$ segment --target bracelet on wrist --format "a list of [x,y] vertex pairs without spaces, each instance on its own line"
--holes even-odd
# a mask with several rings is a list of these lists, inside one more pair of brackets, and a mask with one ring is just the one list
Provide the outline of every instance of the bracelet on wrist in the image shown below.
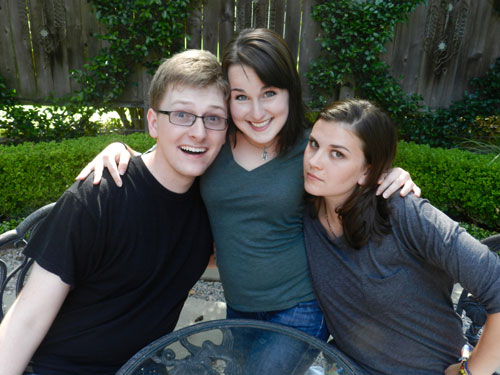
[[473,374],[469,371],[467,363],[467,360],[463,360],[461,363],[459,370],[459,375],[471,375]]

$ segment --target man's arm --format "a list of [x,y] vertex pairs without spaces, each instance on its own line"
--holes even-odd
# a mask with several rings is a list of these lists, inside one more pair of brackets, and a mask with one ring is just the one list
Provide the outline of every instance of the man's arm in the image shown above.
[[28,280],[18,297],[6,315],[0,326],[0,375],[21,375],[31,358],[48,331],[60,309],[70,289],[70,285],[66,284],[56,275],[34,263]]

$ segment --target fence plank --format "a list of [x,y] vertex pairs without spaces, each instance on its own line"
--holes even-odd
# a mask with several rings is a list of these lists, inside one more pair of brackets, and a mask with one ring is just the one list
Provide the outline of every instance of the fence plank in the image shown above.
[[253,13],[253,19],[252,26],[255,28],[268,28],[268,18],[269,0],[254,0],[253,3],[254,8]]
[[252,0],[238,0],[236,10],[237,14],[236,15],[236,31],[238,32],[246,28],[251,27],[252,15]]
[[300,33],[301,9],[301,1],[288,0],[286,8],[285,31],[285,36],[284,38],[288,45],[292,53],[292,56],[297,60],[298,54],[298,48]]
[[0,32],[3,37],[0,38],[0,75],[5,78],[7,87],[17,89],[18,85],[16,61],[16,57],[14,47],[12,42],[14,35],[10,26],[10,13],[9,2],[6,0],[0,0]]
[[303,90],[304,99],[306,103],[310,101],[311,96],[307,80],[306,74],[313,59],[320,54],[320,44],[316,40],[321,29],[319,24],[310,17],[312,6],[318,1],[314,0],[304,0],[303,5],[303,15],[302,32],[300,40],[300,51],[298,69],[301,80],[301,83]]
[[221,22],[219,26],[219,55],[221,56],[223,52],[225,47],[235,34],[234,30],[235,24],[234,20],[234,16],[235,0],[222,0],[221,7]]
[[470,79],[480,76],[486,72],[491,64],[495,62],[496,58],[500,58],[500,17],[495,13],[492,2],[481,2],[471,1],[471,11],[468,19],[462,47],[456,59],[458,64],[452,92],[450,94],[453,100],[460,100],[464,91],[471,88],[469,84]]
[[190,37],[187,42],[187,47],[190,49],[201,49],[202,31],[202,9],[201,11],[202,4],[200,0],[193,0],[190,5],[190,13],[187,19],[187,32]]
[[217,55],[217,49],[219,30],[219,21],[221,6],[220,0],[204,0],[203,25],[203,49],[208,50],[216,55]]
[[269,28],[275,31],[282,36],[284,31],[284,21],[286,4],[285,0],[271,0],[270,9],[270,15]]
[[64,42],[66,41],[66,24],[64,3],[55,0],[49,1],[33,0],[28,3],[29,9],[33,51],[37,83],[41,99],[54,92],[56,96],[61,96],[70,91],[67,58],[65,54]]
[[407,22],[398,24],[396,27],[394,39],[386,45],[386,51],[381,57],[390,67],[390,72],[394,78],[398,80],[405,92],[417,92],[418,89],[420,65],[422,64],[423,40],[422,36],[424,35],[425,21],[428,10],[425,4],[422,4],[412,13]]
[[7,6],[8,14],[10,18],[9,27],[10,25],[10,32],[9,34],[15,58],[16,73],[15,78],[17,82],[14,87],[16,88],[19,99],[23,100],[36,99],[38,98],[31,52],[31,46],[26,11],[22,4],[18,1],[12,0],[7,0]]
[[84,62],[95,56],[104,48],[108,47],[108,42],[103,41],[96,37],[95,34],[106,34],[106,28],[96,17],[95,10],[89,2],[83,2],[81,12],[82,31],[83,30],[82,36],[83,50],[82,48]]
[[[68,69],[69,73],[73,70],[81,68],[85,62],[83,50],[85,48],[84,43],[84,34],[82,22],[82,13],[89,13],[88,3],[79,1],[78,2],[70,1],[66,3],[68,17],[66,19],[66,39],[65,43],[67,50],[67,57]],[[75,80],[71,79],[71,72],[68,78],[70,92],[76,91],[80,89],[80,85]]]

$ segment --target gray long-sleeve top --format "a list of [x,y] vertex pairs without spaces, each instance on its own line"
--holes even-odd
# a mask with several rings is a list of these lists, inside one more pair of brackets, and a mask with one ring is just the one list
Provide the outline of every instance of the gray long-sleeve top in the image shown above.
[[405,198],[396,196],[390,200],[392,232],[379,242],[371,241],[359,250],[352,249],[342,238],[331,240],[319,221],[310,215],[310,211],[304,215],[304,231],[309,265],[314,289],[326,319],[328,328],[338,347],[357,362],[369,374],[416,374],[421,375],[442,374],[447,366],[458,361],[460,350],[465,341],[462,331],[460,318],[454,311],[451,299],[453,284],[458,282],[476,296],[485,307],[488,313],[500,312],[500,258],[467,233],[448,217],[425,200],[411,195]]

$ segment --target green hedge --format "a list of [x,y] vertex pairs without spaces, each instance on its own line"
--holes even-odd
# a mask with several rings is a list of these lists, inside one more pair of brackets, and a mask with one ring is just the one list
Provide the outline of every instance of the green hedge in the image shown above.
[[496,231],[500,231],[500,162],[492,162],[493,155],[482,155],[456,149],[431,148],[426,145],[419,145],[400,142],[395,164],[410,172],[413,179],[422,189],[422,196],[429,199],[432,204],[440,209],[456,220],[467,222]]
[[57,142],[26,143],[15,146],[0,146],[0,222],[24,216],[40,206],[56,200],[74,181],[75,177],[84,166],[101,150],[109,143],[117,140],[125,142],[135,149],[142,151],[147,149],[156,142],[149,135],[142,133],[136,133],[128,136],[112,135],[93,137],[85,137]]
[[[99,151],[112,141],[119,140],[127,143],[137,150],[144,151],[154,144],[154,140],[144,133],[125,136],[113,135],[66,140],[58,143],[27,143],[16,146],[0,146],[0,223],[16,219],[49,202],[57,200],[64,190],[74,182],[74,178],[85,164],[89,162]],[[409,171],[413,179],[422,189],[424,197],[456,220],[471,223],[493,231],[500,232],[500,162],[491,163],[492,157],[487,155],[481,155],[455,149],[448,150],[400,142],[395,164]]]

